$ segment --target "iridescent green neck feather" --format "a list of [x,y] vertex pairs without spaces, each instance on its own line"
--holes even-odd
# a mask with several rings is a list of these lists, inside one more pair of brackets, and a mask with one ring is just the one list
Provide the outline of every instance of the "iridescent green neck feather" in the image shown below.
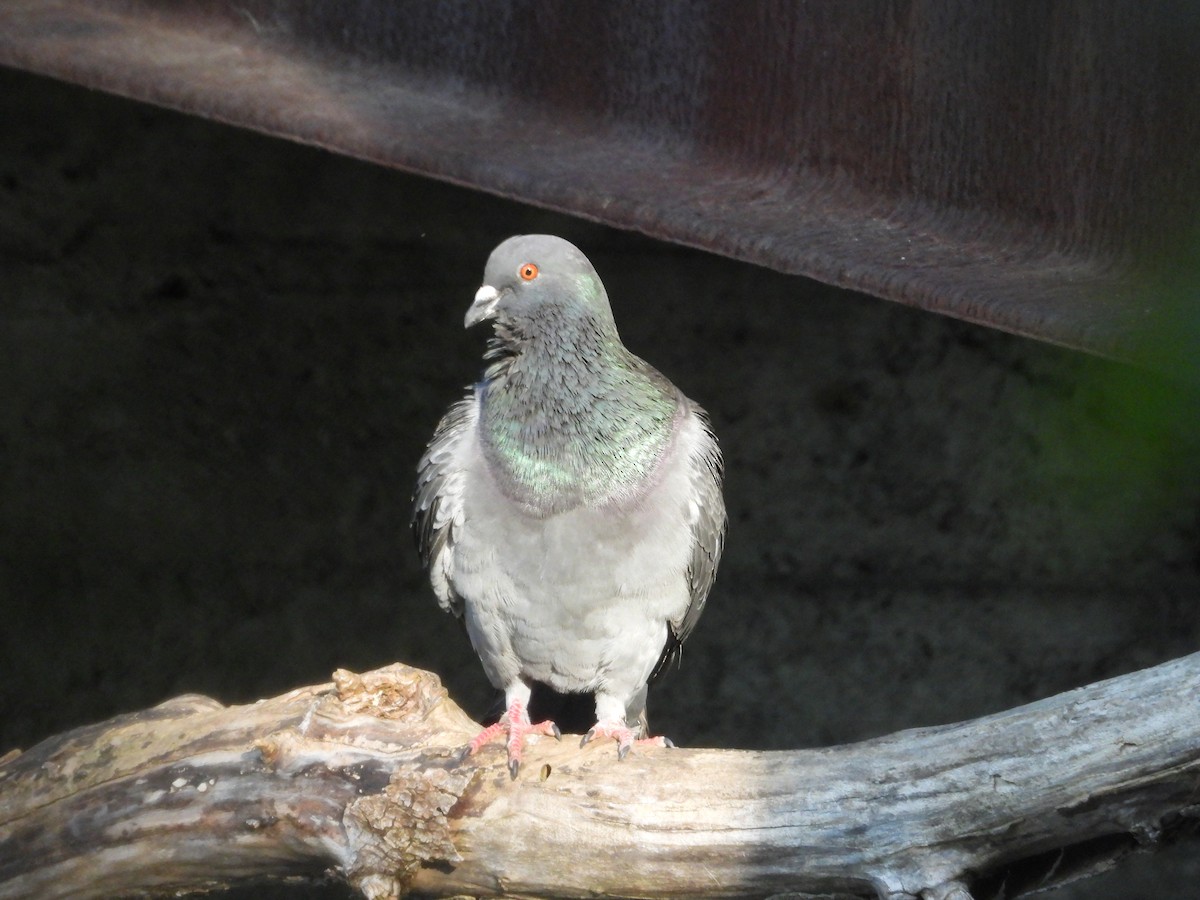
[[550,514],[582,505],[594,506],[633,499],[653,481],[655,471],[670,442],[680,397],[668,380],[622,345],[604,301],[601,311],[587,301],[539,308],[537,328],[522,328],[516,323],[500,323],[490,356],[496,357],[480,387],[481,408],[480,433],[485,455],[503,491],[536,514]]

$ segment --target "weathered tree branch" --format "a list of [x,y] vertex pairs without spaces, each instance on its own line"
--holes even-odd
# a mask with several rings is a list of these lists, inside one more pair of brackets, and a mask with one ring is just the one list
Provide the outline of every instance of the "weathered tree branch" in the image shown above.
[[1005,897],[1095,871],[1131,849],[1148,848],[1192,829],[1200,816],[1200,653],[968,723],[909,731],[849,746],[790,752],[644,750],[619,763],[611,747],[545,739],[530,748],[520,780],[511,783],[500,750],[486,750],[461,765],[456,754],[478,727],[448,698],[434,675],[398,665],[360,676],[338,671],[333,682],[239,708],[192,695],[63,735],[0,759],[0,897],[99,897],[134,892],[166,894],[264,876],[339,874],[373,898],[402,894],[571,897],[760,896],[780,892],[952,900],[995,895],[1002,882]]

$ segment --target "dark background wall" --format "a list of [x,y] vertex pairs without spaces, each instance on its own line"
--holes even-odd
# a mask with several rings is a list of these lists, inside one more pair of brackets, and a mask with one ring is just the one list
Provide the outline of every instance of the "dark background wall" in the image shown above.
[[[436,670],[468,711],[480,713],[492,694],[461,630],[436,607],[406,533],[413,468],[441,412],[479,372],[484,335],[460,327],[491,247],[510,234],[546,230],[576,241],[602,273],[626,342],[710,410],[725,450],[731,527],[725,560],[705,617],[686,649],[683,667],[651,692],[654,727],[684,745],[768,748],[815,746],[988,713],[1193,651],[1200,645],[1200,474],[1200,395],[1140,371],[531,208],[13,72],[0,71],[0,750],[193,690],[238,703],[397,659]],[[1196,865],[1178,849],[1059,894],[1071,898],[1198,897]],[[341,887],[280,895],[343,897]]]

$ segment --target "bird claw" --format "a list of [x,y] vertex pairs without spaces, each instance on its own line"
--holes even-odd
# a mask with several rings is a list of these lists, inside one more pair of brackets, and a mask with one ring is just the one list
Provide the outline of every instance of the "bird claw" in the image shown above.
[[549,720],[534,724],[530,720],[523,703],[514,700],[500,720],[485,728],[457,755],[460,764],[484,746],[504,735],[508,760],[507,765],[511,778],[515,780],[519,772],[522,759],[525,736],[532,735],[551,735],[561,741],[561,731],[555,723]]
[[500,720],[485,728],[471,740],[465,748],[462,755],[464,759],[468,756],[472,755],[484,746],[492,741],[505,731],[505,719],[508,717],[506,713]]
[[653,746],[667,748],[674,748],[675,744],[668,738],[662,736],[640,739],[634,739],[634,731],[624,724],[611,722],[598,722],[581,738],[580,747],[582,748],[597,738],[604,737],[610,737],[618,742],[618,760],[624,760],[635,745],[642,746]]

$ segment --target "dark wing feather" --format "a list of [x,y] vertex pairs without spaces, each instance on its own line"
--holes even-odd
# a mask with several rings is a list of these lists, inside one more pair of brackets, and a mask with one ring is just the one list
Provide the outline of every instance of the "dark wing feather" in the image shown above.
[[464,476],[462,469],[462,446],[473,431],[477,410],[476,398],[471,394],[451,406],[438,425],[425,453],[418,464],[418,476],[413,499],[412,526],[419,554],[423,564],[429,571],[434,590],[443,608],[461,617],[462,603],[448,579],[456,523],[461,521],[462,495]]
[[701,407],[688,401],[702,428],[702,438],[693,450],[690,461],[695,502],[689,521],[692,534],[692,552],[686,575],[689,582],[691,601],[680,621],[670,623],[670,635],[662,654],[651,675],[651,680],[655,679],[680,655],[683,642],[687,639],[703,612],[707,597],[714,582],[725,539],[727,519],[722,493],[723,467],[722,456],[708,416]]

